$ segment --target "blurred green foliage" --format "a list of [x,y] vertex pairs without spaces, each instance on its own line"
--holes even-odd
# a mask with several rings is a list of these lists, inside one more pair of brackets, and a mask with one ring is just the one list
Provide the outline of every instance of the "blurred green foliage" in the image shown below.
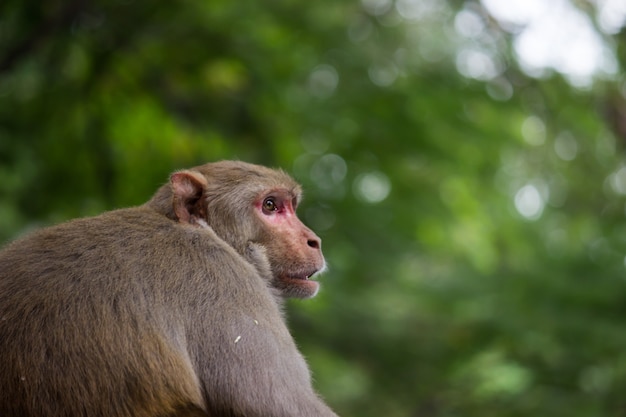
[[[586,87],[573,87],[556,71],[534,79],[519,69],[511,38],[478,2],[466,1],[263,1],[59,1],[6,0],[0,4],[0,241],[6,242],[29,229],[146,201],[172,170],[221,159],[236,159],[285,168],[303,183],[307,194],[300,216],[322,236],[330,268],[317,299],[290,303],[290,326],[313,371],[317,388],[341,416],[369,416],[626,416],[626,224],[625,219],[626,167],[622,143],[626,136],[626,79],[619,71]],[[469,40],[455,31],[455,17],[465,11],[482,20],[503,65],[492,77],[461,76],[458,60]],[[602,37],[615,51],[618,69],[626,63],[626,37],[623,31]],[[593,19],[598,2],[581,0],[575,5]],[[409,4],[424,11],[410,20],[397,11]]]

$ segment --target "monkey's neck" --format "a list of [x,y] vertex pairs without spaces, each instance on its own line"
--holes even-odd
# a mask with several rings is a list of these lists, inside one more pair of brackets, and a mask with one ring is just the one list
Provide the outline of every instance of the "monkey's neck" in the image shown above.
[[172,198],[172,191],[169,184],[167,184],[160,187],[159,189],[148,202],[143,205],[173,220],[177,220],[173,207]]
[[257,271],[262,279],[264,280],[270,292],[284,317],[283,311],[284,299],[281,294],[280,290],[276,289],[273,284],[274,278],[267,255],[265,247],[260,244],[250,241],[247,243],[242,255]]

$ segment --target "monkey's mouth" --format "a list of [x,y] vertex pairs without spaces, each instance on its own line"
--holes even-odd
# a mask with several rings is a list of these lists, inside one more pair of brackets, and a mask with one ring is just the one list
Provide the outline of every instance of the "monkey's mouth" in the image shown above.
[[283,283],[294,282],[304,282],[308,281],[315,282],[315,276],[320,271],[316,270],[309,271],[304,271],[295,273],[293,272],[289,272],[279,275],[279,281],[282,281]]
[[303,280],[306,281],[313,278],[317,273],[318,271],[317,269],[315,270],[309,271],[305,271],[301,273],[295,274],[290,274],[286,276],[289,279]]
[[296,272],[292,271],[279,275],[274,283],[274,287],[281,291],[281,295],[284,297],[309,298],[313,297],[317,294],[320,284],[312,278],[321,271],[317,269]]

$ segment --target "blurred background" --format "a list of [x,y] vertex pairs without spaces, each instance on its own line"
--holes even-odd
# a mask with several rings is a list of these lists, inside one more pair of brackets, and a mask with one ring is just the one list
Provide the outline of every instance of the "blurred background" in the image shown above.
[[289,302],[289,326],[312,368],[317,389],[340,415],[365,417],[442,416],[484,417],[529,416],[626,416],[626,75],[626,3],[622,0],[314,0],[194,0],[141,2],[134,0],[4,0],[0,5],[0,242],[4,243],[34,228],[146,201],[174,170],[222,159],[236,159],[283,168],[304,184],[306,195],[299,216],[322,237],[330,268],[317,299]]

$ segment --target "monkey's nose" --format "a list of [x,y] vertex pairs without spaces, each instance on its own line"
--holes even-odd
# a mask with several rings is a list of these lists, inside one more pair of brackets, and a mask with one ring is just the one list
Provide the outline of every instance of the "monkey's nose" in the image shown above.
[[307,245],[312,248],[315,249],[320,249],[321,245],[320,239],[308,239],[307,241]]

